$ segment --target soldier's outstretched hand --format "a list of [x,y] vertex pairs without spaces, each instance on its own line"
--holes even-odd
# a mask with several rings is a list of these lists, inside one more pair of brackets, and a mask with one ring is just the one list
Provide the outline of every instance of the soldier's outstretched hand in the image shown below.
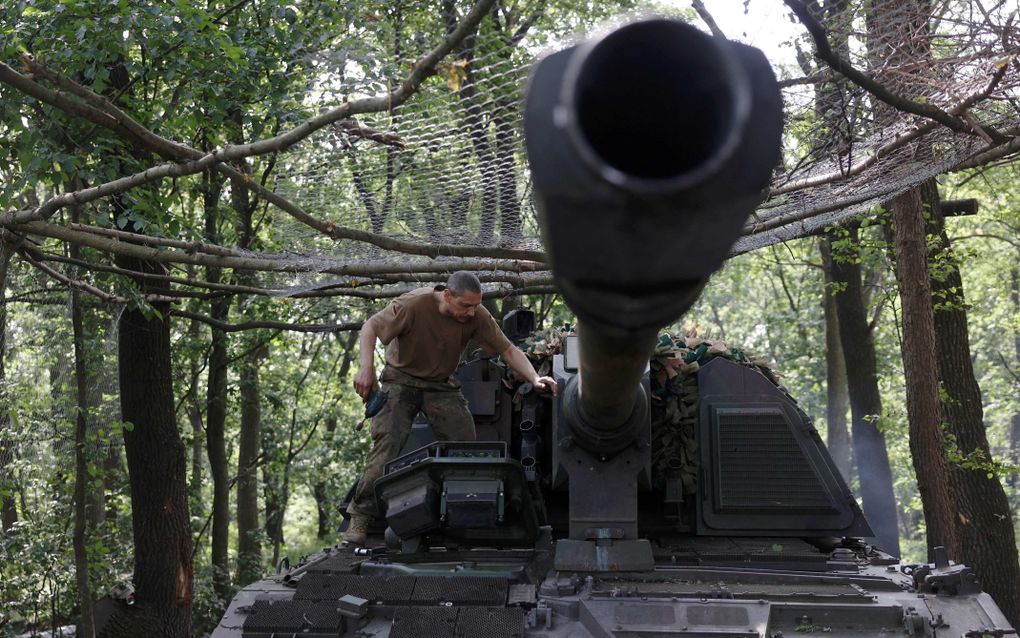
[[553,378],[546,376],[541,376],[536,378],[532,385],[535,390],[542,393],[546,392],[550,392],[555,396],[558,391],[558,385]]

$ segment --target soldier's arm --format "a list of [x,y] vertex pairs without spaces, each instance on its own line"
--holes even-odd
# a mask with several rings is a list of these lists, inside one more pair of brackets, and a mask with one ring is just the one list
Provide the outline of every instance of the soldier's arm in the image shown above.
[[375,370],[374,353],[377,335],[373,322],[369,320],[364,323],[360,333],[359,342],[359,371],[355,379],[354,384],[357,394],[366,400],[377,385],[377,380]]
[[375,369],[375,348],[377,340],[386,345],[399,335],[407,333],[411,328],[413,320],[409,313],[405,311],[399,298],[383,309],[372,316],[363,324],[360,334],[359,343],[359,370],[354,383],[356,391],[366,402],[378,385]]
[[527,357],[517,346],[511,345],[501,354],[502,359],[523,379],[532,385],[538,392],[550,391],[554,396],[558,389],[556,383],[551,377],[541,376],[540,377]]

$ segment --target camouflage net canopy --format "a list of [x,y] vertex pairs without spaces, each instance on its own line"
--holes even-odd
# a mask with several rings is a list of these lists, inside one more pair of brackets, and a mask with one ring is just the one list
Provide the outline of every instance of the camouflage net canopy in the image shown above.
[[[536,52],[549,42],[535,39],[534,29],[511,47],[504,32],[483,22],[479,36],[447,58],[439,69],[440,80],[428,81],[416,97],[392,112],[369,115],[317,133],[290,151],[284,167],[276,173],[275,189],[316,216],[339,225],[434,246],[469,246],[541,250],[521,132],[521,93]],[[773,180],[770,193],[748,225],[735,251],[743,252],[818,233],[828,226],[861,214],[925,180],[963,166],[992,161],[1016,149],[1018,65],[1014,56],[1019,38],[1013,18],[1004,11],[975,16],[969,3],[935,3],[933,31],[919,29],[896,36],[923,40],[933,55],[899,67],[892,58],[882,58],[877,76],[912,103],[935,106],[970,130],[955,130],[930,118],[902,113],[892,119],[876,116],[882,107],[872,95],[823,66],[776,69],[783,84],[787,120],[784,159]],[[277,227],[278,241],[297,253],[321,259],[324,266],[335,261],[400,258],[376,246],[351,242],[335,244],[296,222]],[[868,47],[880,51],[880,38],[868,40],[861,22],[842,27],[826,23],[829,43],[849,42],[841,48],[855,68],[866,71],[877,64],[867,58]],[[550,279],[544,268],[532,273],[506,271],[492,258],[489,278],[519,286],[549,285]],[[307,276],[295,281],[294,291],[308,290],[338,279]],[[817,97],[828,90],[828,105],[819,113]],[[324,103],[343,99],[344,95],[326,93]],[[901,79],[909,76],[913,84],[903,90]],[[998,137],[977,130],[977,122]]]
[[[31,59],[25,76],[4,65],[0,81],[69,114],[106,127],[166,162],[142,173],[0,214],[0,226],[21,236],[28,233],[139,259],[155,258],[139,247],[158,247],[158,261],[177,269],[171,288],[153,302],[195,296],[195,289],[229,290],[229,294],[316,298],[335,296],[391,297],[424,282],[442,281],[454,269],[476,270],[491,295],[554,292],[540,240],[521,130],[522,92],[530,69],[543,51],[561,48],[603,24],[621,22],[636,9],[656,9],[646,0],[582,6],[541,0],[514,2],[442,2],[438,16],[419,9],[423,34],[388,14],[377,34],[354,33],[311,55],[316,79],[311,94],[294,96],[275,136],[243,145],[201,150],[179,143],[176,131],[144,131],[107,100]],[[945,172],[1008,160],[1020,149],[1017,95],[1020,78],[1018,19],[1007,4],[876,0],[848,2],[844,14],[818,16],[798,0],[787,0],[804,26],[799,65],[775,68],[784,92],[786,122],[783,158],[765,198],[734,249],[739,253],[818,233]],[[248,185],[258,209],[257,244],[218,245],[195,226],[178,237],[175,225],[149,231],[171,236],[156,238],[108,227],[69,227],[53,213],[74,203],[97,202],[135,187],[180,176],[193,180],[210,167]],[[26,260],[65,286],[76,284],[107,302],[128,303],[134,299],[90,287],[41,263],[61,258],[27,247]],[[185,264],[222,267],[252,274],[233,288],[201,281]],[[285,312],[292,317],[324,316],[331,302],[306,301]],[[251,180],[237,171],[246,158],[254,169]],[[294,106],[297,102],[320,113],[311,118]],[[63,102],[44,93],[58,88]],[[806,52],[816,48],[826,65]],[[110,271],[110,261],[91,268]]]

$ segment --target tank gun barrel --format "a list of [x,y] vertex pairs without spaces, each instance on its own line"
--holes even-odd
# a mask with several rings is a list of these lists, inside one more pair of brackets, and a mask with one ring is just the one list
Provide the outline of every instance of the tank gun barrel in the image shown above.
[[781,97],[770,66],[758,50],[701,33],[689,25],[666,19],[651,19],[632,23],[544,58],[532,74],[526,99],[524,127],[542,234],[558,289],[577,316],[581,368],[577,380],[566,389],[565,400],[577,443],[596,454],[612,454],[632,443],[648,405],[639,384],[660,329],[680,316],[693,304],[709,276],[722,264],[752,210],[759,204],[779,155],[782,120]]

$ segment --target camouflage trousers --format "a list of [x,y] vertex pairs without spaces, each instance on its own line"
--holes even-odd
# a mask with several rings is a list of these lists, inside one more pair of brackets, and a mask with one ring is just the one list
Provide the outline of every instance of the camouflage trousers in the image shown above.
[[382,411],[372,419],[371,431],[373,446],[369,454],[353,500],[348,510],[352,516],[376,518],[381,514],[375,504],[375,483],[382,474],[385,464],[397,457],[410,435],[412,423],[418,412],[424,412],[437,440],[476,440],[474,422],[459,386],[455,381],[428,381],[408,375],[387,365],[380,376],[383,390],[389,393],[389,398]]

